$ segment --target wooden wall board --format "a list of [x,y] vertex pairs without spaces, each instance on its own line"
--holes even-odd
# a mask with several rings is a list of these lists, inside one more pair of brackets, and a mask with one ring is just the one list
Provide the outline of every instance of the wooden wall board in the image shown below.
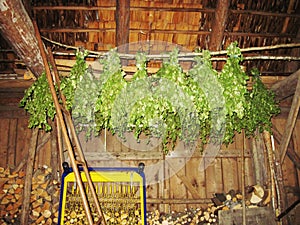
[[2,167],[6,167],[8,162],[7,163],[8,147],[8,142],[9,144],[7,132],[9,129],[9,119],[5,119],[1,118],[0,121],[0,156],[2,160],[0,160],[0,166]]
[[22,119],[18,119],[18,124],[16,132],[17,132],[17,136],[16,139],[18,140],[16,144],[16,165],[18,165],[27,154],[28,152],[30,141],[31,136],[32,132],[31,129],[28,128],[28,120],[26,119],[20,118]]
[[239,190],[239,182],[238,177],[239,179],[238,172],[238,164],[237,159],[231,158],[222,158],[222,171],[223,189],[226,193],[232,189],[235,190]]
[[[181,169],[178,172],[170,178],[170,189],[169,191],[171,200],[172,199],[183,199],[187,198],[187,189],[183,181],[180,177],[182,176],[186,176],[186,172],[185,167]],[[186,207],[186,205],[182,205],[178,204],[179,205],[174,205],[172,208],[172,210],[176,211],[180,211]],[[182,163],[180,161],[185,160],[183,159],[176,159],[171,163],[176,163],[177,160],[178,162],[178,163]]]
[[206,197],[209,198],[213,197],[213,194],[216,193],[222,193],[224,190],[223,184],[222,169],[222,160],[219,158],[215,158],[212,164],[211,164],[207,167],[205,171],[206,187]]
[[7,160],[7,164],[11,166],[16,166],[16,157],[15,159],[16,154],[17,132],[16,133],[18,123],[18,119],[13,118],[15,119],[9,119],[8,141],[8,149]]

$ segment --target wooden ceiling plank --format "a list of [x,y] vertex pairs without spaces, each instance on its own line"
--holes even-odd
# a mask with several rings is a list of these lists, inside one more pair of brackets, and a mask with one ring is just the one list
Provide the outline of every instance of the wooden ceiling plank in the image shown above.
[[210,50],[216,51],[221,49],[221,45],[223,40],[223,37],[225,29],[227,22],[229,8],[230,2],[229,0],[220,0],[219,2],[218,0],[217,8],[215,14],[214,20],[212,26],[211,38],[210,45]]
[[[282,163],[284,159],[288,148],[289,143],[293,130],[294,129],[298,114],[300,105],[300,83],[299,74],[295,93],[293,99],[291,108],[288,117],[285,129],[282,138],[282,142],[281,140],[280,147],[281,161]],[[299,69],[298,72],[300,71]]]

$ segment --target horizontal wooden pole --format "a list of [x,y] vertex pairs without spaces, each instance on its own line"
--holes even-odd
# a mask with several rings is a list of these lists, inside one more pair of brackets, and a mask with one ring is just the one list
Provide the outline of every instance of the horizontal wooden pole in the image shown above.
[[[189,158],[191,157],[184,154],[176,154],[176,153],[171,156],[164,156],[163,152],[153,151],[133,151],[131,152],[85,152],[85,157],[87,161],[105,161],[114,159],[123,160],[134,160],[137,158],[145,160],[160,160],[168,158]],[[240,158],[241,156],[241,150],[220,150],[216,156],[216,158]],[[192,157],[195,158],[201,158],[203,157],[202,153],[198,150],[196,149]],[[250,150],[246,150],[245,153],[245,157],[249,158],[251,157]]]
[[0,87],[1,89],[6,88],[26,88],[30,86],[33,82],[33,80],[26,81],[22,79],[0,79]]
[[[77,33],[98,32],[115,32],[115,28],[42,28],[40,29],[41,33],[47,32],[45,33]],[[204,35],[208,35],[212,32],[209,31],[205,31],[191,30],[187,28],[187,30],[183,30],[161,29],[155,29],[151,30],[139,29],[132,29],[131,27],[130,32],[136,33],[158,33],[177,34]],[[266,37],[287,38],[295,38],[295,35],[286,33],[255,33],[235,32],[227,32],[223,35],[228,36],[241,36],[258,37],[262,38]]]
[[207,204],[212,203],[211,199],[207,198],[197,199],[175,199],[157,198],[147,198],[146,203],[149,204]]
[[[185,8],[174,5],[174,7],[141,7],[131,6],[130,9],[132,11],[161,11],[182,12],[195,12],[210,13],[214,13],[216,9],[200,8],[193,7],[189,8]],[[116,6],[35,6],[34,5],[33,10],[37,11],[44,10],[63,10],[84,11],[91,11],[108,10],[112,10],[112,11],[116,10]],[[286,13],[278,13],[262,11],[248,10],[230,10],[229,9],[230,13],[237,14],[245,14],[267,16],[281,17],[300,18],[300,15],[296,13],[292,14]]]

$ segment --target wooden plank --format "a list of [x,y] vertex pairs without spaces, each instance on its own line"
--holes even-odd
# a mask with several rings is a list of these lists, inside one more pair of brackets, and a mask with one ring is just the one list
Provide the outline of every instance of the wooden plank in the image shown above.
[[28,149],[32,132],[32,130],[28,128],[28,119],[26,118],[22,118],[18,119],[18,126],[16,132],[17,132],[17,136],[16,139],[18,140],[16,144],[16,162],[15,160],[16,165],[20,163],[27,154]]
[[15,79],[11,80],[13,79],[0,79],[0,87],[1,89],[8,88],[24,88],[24,90],[30,86],[33,82],[32,80]]
[[238,172],[237,159],[227,158],[222,158],[222,164],[223,188],[226,193],[231,190],[237,190],[239,189],[239,185],[238,176],[237,177]]
[[285,130],[283,134],[282,140],[280,144],[280,151],[281,157],[280,159],[281,163],[282,163],[285,157],[290,139],[292,133],[294,128],[299,110],[300,104],[300,80],[299,78],[300,74],[299,72],[298,79],[296,89],[293,99],[292,105],[290,111],[285,128]]
[[11,168],[16,166],[16,146],[17,138],[16,140],[17,134],[17,119],[10,119],[9,123],[8,138],[8,148],[7,163]]
[[8,136],[6,131],[9,130],[9,119],[5,119],[1,118],[0,121],[0,156],[2,160],[0,160],[0,166],[6,168],[7,166],[8,148]]
[[[192,189],[188,186],[190,185],[186,178],[186,174],[185,167],[184,167],[179,170],[179,171],[175,173],[175,175],[170,178],[170,189],[171,187],[170,194],[170,198],[172,199],[183,198],[187,198],[187,190],[193,190],[193,187]],[[173,159],[171,160],[173,161],[169,162],[168,167],[170,168],[170,172],[173,173],[177,167],[176,165],[181,165],[185,159]],[[186,208],[186,205],[172,205],[172,210],[176,211],[180,211],[185,208]]]
[[213,194],[219,192],[223,192],[224,190],[223,183],[222,166],[221,159],[219,158],[215,158],[214,162],[210,165],[209,165],[205,171],[206,183],[206,197],[209,198],[213,197]]
[[[197,192],[199,196],[200,197],[195,199],[205,199],[206,197],[206,188],[205,171],[201,171],[199,170],[200,162],[199,158],[194,158],[192,157],[186,164],[186,169],[187,173],[186,176],[189,181],[194,188]],[[190,192],[188,192],[189,207],[197,208],[198,207],[195,203],[193,204],[190,200],[194,199]]]

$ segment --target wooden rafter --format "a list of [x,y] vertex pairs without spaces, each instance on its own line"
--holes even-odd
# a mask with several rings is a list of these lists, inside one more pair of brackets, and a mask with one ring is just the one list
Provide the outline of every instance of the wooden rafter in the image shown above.
[[32,22],[23,5],[21,0],[0,0],[0,31],[5,38],[7,39],[8,43],[12,46],[14,50],[20,58],[33,73],[37,76],[41,74],[44,69],[40,52],[38,46],[37,40],[35,36]]
[[130,29],[129,31],[130,17],[130,0],[117,0],[116,3],[116,46],[119,47],[121,46],[125,48],[122,48],[121,51],[126,52],[126,47],[124,46],[129,43],[129,35]]
[[[300,84],[299,73],[298,73],[296,90],[295,91],[293,99],[292,104],[288,118],[286,124],[285,130],[283,134],[282,140],[280,144],[280,151],[281,157],[281,161],[282,163],[284,159],[288,148],[289,143],[293,130],[294,129],[298,114],[300,105]],[[299,69],[298,72],[300,71]]]
[[212,26],[211,38],[210,45],[210,50],[220,50],[226,25],[227,23],[228,13],[230,1],[228,0],[220,0],[219,2],[218,0],[217,8],[215,13],[215,17]]
[[[294,151],[294,149],[289,146],[288,145],[287,151],[287,155],[294,164],[297,169],[300,170],[300,158],[298,154]],[[279,144],[282,139],[282,135],[281,134],[275,125],[273,124],[272,128],[272,132],[275,140],[276,140]]]
[[300,74],[300,70],[297,71],[286,78],[285,79],[274,84],[270,89],[274,91],[276,98],[276,100],[280,101],[285,99],[293,95],[294,95],[295,91],[296,91],[296,87]]

